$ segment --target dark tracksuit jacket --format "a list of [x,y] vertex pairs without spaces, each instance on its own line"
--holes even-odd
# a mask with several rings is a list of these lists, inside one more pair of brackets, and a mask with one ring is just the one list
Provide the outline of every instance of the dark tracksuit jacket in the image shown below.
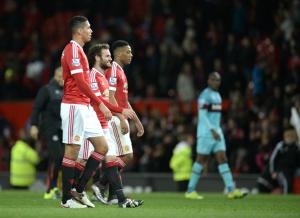
[[39,90],[34,103],[32,112],[31,121],[31,125],[35,125],[39,127],[39,137],[47,144],[49,152],[50,158],[54,158],[57,159],[57,157],[63,148],[61,140],[62,136],[61,123],[60,110],[60,106],[63,95],[63,87],[60,87],[56,80],[52,79],[48,84],[44,86]]
[[269,165],[269,169],[270,173],[275,172],[277,173],[281,184],[283,187],[285,193],[290,192],[292,191],[292,187],[294,175],[296,170],[299,165],[300,154],[299,147],[295,144],[288,145],[281,141],[276,146],[271,155]]

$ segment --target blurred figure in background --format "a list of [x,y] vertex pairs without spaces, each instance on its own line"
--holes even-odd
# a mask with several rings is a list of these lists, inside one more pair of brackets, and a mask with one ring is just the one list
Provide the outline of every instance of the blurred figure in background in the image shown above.
[[178,75],[177,80],[176,87],[179,100],[185,103],[190,104],[194,99],[195,95],[195,91],[192,70],[192,66],[190,63],[186,62],[182,65],[182,68]]
[[9,121],[0,115],[0,171],[8,171],[9,169],[9,162],[10,150],[13,145],[14,141],[13,137],[13,128],[9,122]]
[[172,169],[173,173],[173,178],[174,180],[177,184],[177,189],[180,193],[186,191],[186,188],[188,184],[191,175],[192,167],[192,146],[194,143],[194,138],[192,134],[188,133],[184,133],[181,137],[180,142],[176,145],[173,151],[173,154],[170,161],[170,168]]
[[61,123],[60,112],[60,106],[63,94],[63,84],[64,84],[61,67],[59,67],[55,70],[53,79],[50,80],[50,82],[41,88],[38,93],[35,100],[31,117],[31,124],[30,133],[32,138],[36,140],[39,138],[42,142],[46,144],[49,156],[48,172],[47,181],[47,189],[44,195],[44,199],[55,199],[60,198],[60,192],[57,187],[57,182],[59,171],[61,168],[61,164],[64,150],[64,146],[61,139],[62,137]]
[[291,109],[290,123],[295,129],[298,139],[298,145],[300,145],[300,95],[296,96],[295,96],[294,102],[294,106]]
[[28,189],[34,182],[36,178],[36,165],[38,164],[39,160],[38,154],[33,147],[35,143],[33,139],[23,130],[21,130],[20,137],[13,146],[11,151],[10,174],[10,183],[12,188],[17,189]]
[[291,125],[285,129],[283,137],[285,138],[277,144],[271,155],[269,163],[266,169],[261,176],[257,179],[258,187],[259,191],[263,193],[278,192],[286,194],[292,192],[293,188],[293,183],[294,175],[296,170],[299,165],[300,155],[299,148],[297,145],[297,136],[295,130]]

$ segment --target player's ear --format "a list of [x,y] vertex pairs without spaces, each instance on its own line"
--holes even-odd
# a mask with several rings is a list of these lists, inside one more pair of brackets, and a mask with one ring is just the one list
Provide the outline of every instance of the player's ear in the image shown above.
[[83,31],[83,27],[82,29],[81,27],[77,29],[77,33],[80,35],[81,35]]

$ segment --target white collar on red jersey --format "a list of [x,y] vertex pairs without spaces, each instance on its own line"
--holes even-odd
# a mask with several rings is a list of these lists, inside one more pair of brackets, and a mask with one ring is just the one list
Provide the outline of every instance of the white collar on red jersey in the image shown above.
[[112,62],[117,65],[117,66],[121,68],[122,71],[123,69],[120,64],[119,64],[115,61]]
[[99,70],[94,67],[92,68],[92,72],[93,70],[103,75],[104,75],[104,71],[101,67]]
[[74,40],[71,40],[70,42],[75,44],[82,48],[82,47],[79,43]]

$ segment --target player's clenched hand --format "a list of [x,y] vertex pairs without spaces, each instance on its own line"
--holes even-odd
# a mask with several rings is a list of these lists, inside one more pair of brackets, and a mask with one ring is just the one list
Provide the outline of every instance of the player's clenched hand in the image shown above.
[[219,134],[213,129],[211,129],[211,131],[212,135],[215,140],[220,141],[220,139],[221,139]]
[[139,120],[135,122],[135,125],[137,129],[137,136],[139,137],[143,136],[144,132],[144,128],[141,122]]
[[134,119],[136,115],[135,112],[131,109],[123,109],[122,114],[126,117],[131,118],[129,119]]
[[109,110],[102,102],[99,106],[100,111],[102,112],[104,116],[107,121],[111,120],[112,116],[112,114],[110,110]]
[[126,121],[124,120],[126,119],[121,119],[120,121],[120,125],[122,134],[127,134],[129,131],[129,127]]

